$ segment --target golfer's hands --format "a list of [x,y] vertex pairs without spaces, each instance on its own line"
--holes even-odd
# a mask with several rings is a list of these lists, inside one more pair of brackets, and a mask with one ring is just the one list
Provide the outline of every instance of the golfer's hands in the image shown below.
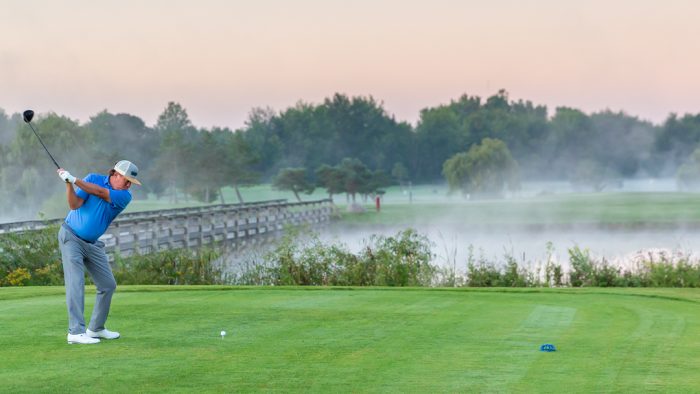
[[67,171],[61,168],[57,170],[58,175],[64,182],[74,184],[76,180],[76,177],[72,175]]

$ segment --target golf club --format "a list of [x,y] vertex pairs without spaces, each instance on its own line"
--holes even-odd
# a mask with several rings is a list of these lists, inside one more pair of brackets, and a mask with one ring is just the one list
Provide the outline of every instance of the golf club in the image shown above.
[[31,119],[32,120],[34,115],[34,111],[30,110],[27,110],[23,112],[23,119],[30,127],[46,152],[49,156],[58,169],[60,169],[61,168],[48,150],[34,128],[31,123]]

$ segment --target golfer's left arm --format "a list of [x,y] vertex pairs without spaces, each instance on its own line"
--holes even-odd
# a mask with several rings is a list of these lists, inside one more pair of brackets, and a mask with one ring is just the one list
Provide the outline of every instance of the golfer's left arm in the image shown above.
[[68,204],[70,209],[73,210],[80,208],[85,201],[77,195],[71,183],[66,182],[66,192]]
[[93,183],[87,182],[81,179],[76,179],[74,183],[76,185],[89,194],[94,195],[104,200],[108,203],[111,203],[111,199],[109,191],[107,188],[104,188]]
[[[111,203],[111,199],[109,190],[93,183],[87,182],[72,175],[67,171],[61,168],[57,171],[60,178],[64,180],[72,190],[71,184],[74,184],[87,193],[91,195],[94,195],[104,200],[109,203]],[[83,200],[75,194],[74,189],[72,192],[68,191],[68,199],[71,209],[76,209],[82,205]],[[81,201],[71,201],[72,197],[71,194]]]

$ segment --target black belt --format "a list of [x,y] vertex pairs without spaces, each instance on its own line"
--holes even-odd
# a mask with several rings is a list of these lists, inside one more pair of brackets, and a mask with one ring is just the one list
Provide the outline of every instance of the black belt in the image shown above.
[[79,236],[66,222],[62,223],[62,227],[64,228],[78,238],[83,241],[90,244],[94,244],[95,242],[96,241],[92,241],[86,240]]

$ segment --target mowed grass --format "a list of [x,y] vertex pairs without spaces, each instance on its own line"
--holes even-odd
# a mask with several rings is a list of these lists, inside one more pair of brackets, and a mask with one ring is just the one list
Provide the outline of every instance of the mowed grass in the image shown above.
[[[494,199],[466,200],[458,195],[448,196],[445,186],[419,185],[412,188],[412,199],[410,203],[405,189],[390,186],[383,198],[381,212],[376,213],[374,200],[364,200],[357,195],[357,202],[366,207],[366,213],[347,213],[345,209],[348,203],[345,195],[334,195],[335,203],[342,214],[342,222],[351,225],[410,225],[419,226],[425,224],[502,226],[507,225],[548,226],[576,225],[626,227],[636,228],[646,226],[665,227],[699,226],[700,222],[700,195],[695,193],[669,192],[564,193]],[[274,190],[269,184],[241,188],[241,192],[247,202],[277,199],[286,199],[291,202],[296,201],[291,192]],[[167,198],[159,200],[152,198],[145,200],[135,199],[126,210],[129,212],[205,205],[191,200],[181,200],[176,204],[170,203]],[[305,201],[329,198],[320,188],[311,195],[300,195]],[[232,188],[224,188],[225,202],[238,202]]]
[[[123,338],[90,346],[66,345],[66,313],[62,288],[0,288],[0,381],[5,392],[220,392],[243,391],[334,392],[700,392],[697,372],[700,368],[700,293],[696,290],[650,289],[643,290],[617,289],[370,289],[193,287],[122,287],[117,289],[108,327],[122,332]],[[552,353],[539,352],[540,344],[554,343],[559,351]],[[91,308],[94,291],[88,295],[86,311]],[[218,335],[222,329],[229,334],[223,339]]]
[[468,201],[456,198],[437,202],[428,199],[410,204],[405,202],[384,204],[378,214],[373,205],[367,205],[367,210],[363,213],[343,213],[342,218],[346,224],[416,225],[439,223],[445,225],[483,225],[488,226],[511,225],[543,226],[552,225],[580,225],[632,227],[641,227],[645,226],[664,227],[692,226],[700,223],[700,195],[688,193],[603,193],[599,194],[566,194],[523,198],[482,200]]

